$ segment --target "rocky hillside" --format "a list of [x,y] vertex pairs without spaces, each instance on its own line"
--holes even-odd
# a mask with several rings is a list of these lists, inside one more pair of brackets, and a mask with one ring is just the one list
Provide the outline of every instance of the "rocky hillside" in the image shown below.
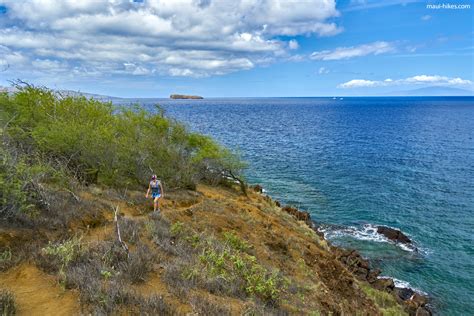
[[[247,197],[235,188],[215,187],[199,185],[196,191],[178,190],[167,193],[160,214],[153,214],[151,203],[144,198],[144,191],[123,192],[96,186],[83,187],[75,192],[62,192],[51,202],[63,207],[63,216],[47,222],[41,227],[22,228],[4,227],[0,229],[2,305],[15,310],[20,314],[79,314],[83,313],[104,314],[197,314],[201,315],[276,314],[380,314],[401,315],[405,312],[391,295],[375,289],[366,282],[360,280],[343,265],[324,239],[319,236],[303,221],[288,213],[269,198],[252,191]],[[124,244],[118,239],[119,230]]]
[[[375,270],[356,252],[331,247],[316,230],[308,214],[288,206],[284,207],[261,193],[261,187],[248,188],[240,173],[245,165],[236,156],[207,137],[187,131],[184,126],[160,113],[152,114],[139,107],[117,108],[110,103],[74,96],[60,96],[49,90],[26,85],[16,87],[17,93],[0,93],[0,312],[4,315],[104,315],[288,315],[382,315],[426,314],[424,297],[394,288],[392,280],[377,278],[380,272]],[[160,214],[152,213],[151,200],[145,200],[146,184],[151,173],[156,173],[165,185],[165,196]]]

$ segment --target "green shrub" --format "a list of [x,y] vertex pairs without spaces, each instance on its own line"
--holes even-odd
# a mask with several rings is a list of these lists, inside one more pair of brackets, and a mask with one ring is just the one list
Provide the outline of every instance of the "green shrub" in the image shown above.
[[198,261],[189,252],[186,260],[179,258],[180,264],[172,267],[181,272],[173,271],[172,283],[176,284],[182,284],[174,278],[179,275],[186,286],[198,286],[208,289],[211,293],[255,297],[267,304],[273,305],[278,302],[281,293],[286,287],[284,279],[277,272],[273,273],[257,262],[257,258],[243,251],[250,249],[250,245],[241,239],[233,232],[224,232],[224,243],[214,238],[196,234],[189,230],[184,230],[182,223],[178,222],[171,226],[171,233],[179,238],[177,245],[179,245],[179,241],[184,241],[191,245],[193,251],[198,251]]
[[[78,259],[85,252],[85,248],[81,242],[81,238],[76,236],[72,238],[61,243],[54,244],[50,242],[47,246],[41,250],[46,255],[53,258],[59,266],[59,281],[61,285],[65,286],[67,282],[66,268],[68,267],[70,263]],[[49,264],[55,266],[54,262]]]
[[145,184],[151,170],[168,186],[193,188],[196,181],[214,176],[222,177],[221,171],[234,168],[233,173],[239,174],[241,167],[236,157],[216,143],[211,138],[190,132],[181,124],[165,117],[160,113],[154,114],[137,105],[126,107],[116,107],[110,103],[82,97],[63,97],[50,90],[26,85],[19,85],[16,94],[0,94],[0,122],[9,122],[8,126],[3,132],[17,144],[28,149],[28,154],[35,153],[62,163],[81,181],[91,183],[99,182],[120,187]]
[[393,295],[389,293],[372,288],[370,285],[364,283],[360,283],[360,286],[363,291],[375,304],[381,311],[382,315],[387,316],[397,316],[408,315],[398,303]]
[[35,210],[34,206],[47,207],[46,203],[47,197],[42,182],[47,182],[51,184],[58,184],[63,188],[68,186],[67,176],[60,170],[56,170],[47,162],[33,154],[29,155],[24,155],[5,140],[0,141],[0,219],[19,219],[24,215],[35,216]]
[[248,296],[253,296],[257,297],[263,301],[269,303],[273,303],[278,300],[280,293],[283,288],[283,279],[276,273],[270,273],[268,270],[258,263],[255,257],[241,252],[235,252],[228,249],[222,249],[207,247],[199,257],[204,269],[210,278],[216,277],[220,278],[230,283],[236,282],[238,284],[242,284],[243,289]]
[[0,219],[8,219],[16,216],[18,213],[26,211],[29,207],[26,191],[24,187],[25,183],[22,179],[22,175],[19,169],[19,166],[4,149],[5,148],[0,147]]
[[183,233],[184,229],[184,225],[183,223],[178,221],[171,225],[170,230],[171,235],[174,236],[178,236]]
[[225,232],[224,235],[224,239],[229,246],[236,250],[243,251],[248,251],[251,247],[251,245],[246,241],[239,238],[235,233],[236,232]]
[[113,275],[113,273],[107,270],[101,270],[100,272],[102,277],[106,280],[110,279]]
[[8,270],[12,266],[16,265],[21,258],[18,253],[15,253],[15,258],[10,248],[9,247],[5,248],[4,247],[0,247],[0,272]]
[[8,248],[1,252],[0,253],[0,264],[4,262],[7,262],[11,260],[12,258],[12,254],[11,249]]

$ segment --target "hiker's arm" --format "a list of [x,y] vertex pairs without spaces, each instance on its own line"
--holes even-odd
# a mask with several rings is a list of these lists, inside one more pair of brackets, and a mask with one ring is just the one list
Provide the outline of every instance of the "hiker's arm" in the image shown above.
[[150,185],[149,186],[146,194],[146,198],[148,198],[150,190],[151,190]]

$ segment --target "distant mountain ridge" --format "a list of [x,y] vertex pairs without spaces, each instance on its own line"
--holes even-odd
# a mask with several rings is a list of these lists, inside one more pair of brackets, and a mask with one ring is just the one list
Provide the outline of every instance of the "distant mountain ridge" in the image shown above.
[[97,100],[106,101],[119,100],[123,100],[124,98],[112,96],[97,94],[83,92],[71,90],[58,90],[59,93],[66,96],[83,96],[87,98],[92,98]]
[[[394,91],[378,94],[374,94],[374,96],[446,96],[474,96],[474,91],[472,90],[443,86],[433,86],[429,87],[425,87],[411,90]],[[87,98],[92,98],[103,101],[115,101],[147,99],[161,99],[159,98],[123,97],[125,98],[99,94],[70,90],[54,90],[64,96],[83,96]],[[203,97],[199,96],[177,95],[170,95],[170,99],[202,99]],[[15,92],[17,88],[11,87],[0,86],[0,92]],[[354,95],[355,98],[358,95]]]
[[[121,100],[125,99],[118,97],[105,95],[89,93],[85,92],[70,90],[53,90],[63,96],[83,96],[87,98],[93,98],[97,100],[106,101]],[[10,87],[0,86],[0,92],[5,92],[12,93],[18,90],[14,87]]]
[[411,90],[395,91],[382,94],[388,96],[474,96],[474,91],[465,89],[449,87],[441,86],[433,86],[429,87],[425,87]]

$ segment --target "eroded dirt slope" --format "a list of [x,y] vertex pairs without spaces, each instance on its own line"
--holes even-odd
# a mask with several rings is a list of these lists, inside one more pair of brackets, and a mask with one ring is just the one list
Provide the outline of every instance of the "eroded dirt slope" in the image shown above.
[[[47,227],[16,232],[24,238],[21,243],[12,242],[12,228],[1,228],[0,233],[3,248],[12,252],[13,267],[4,266],[5,271],[0,274],[0,287],[14,293],[17,310],[19,315],[44,314],[67,315],[86,313],[127,314],[184,314],[195,313],[202,315],[243,314],[311,314],[377,315],[383,312],[380,305],[363,291],[361,284],[336,258],[325,241],[305,224],[284,211],[269,198],[256,192],[250,192],[247,198],[235,189],[200,185],[196,191],[179,191],[167,192],[159,215],[152,214],[151,200],[144,200],[144,192],[127,192],[122,194],[97,187],[84,189],[76,193],[78,198],[68,206],[72,211],[83,212],[85,204],[95,211],[75,214],[63,230],[48,231]],[[128,258],[118,243],[113,211],[118,207],[122,236],[129,250]],[[71,248],[72,258],[65,262],[61,256],[46,251],[48,241],[54,250],[64,245]],[[20,253],[25,239],[38,244],[30,250],[37,253],[15,258],[15,253]]]

